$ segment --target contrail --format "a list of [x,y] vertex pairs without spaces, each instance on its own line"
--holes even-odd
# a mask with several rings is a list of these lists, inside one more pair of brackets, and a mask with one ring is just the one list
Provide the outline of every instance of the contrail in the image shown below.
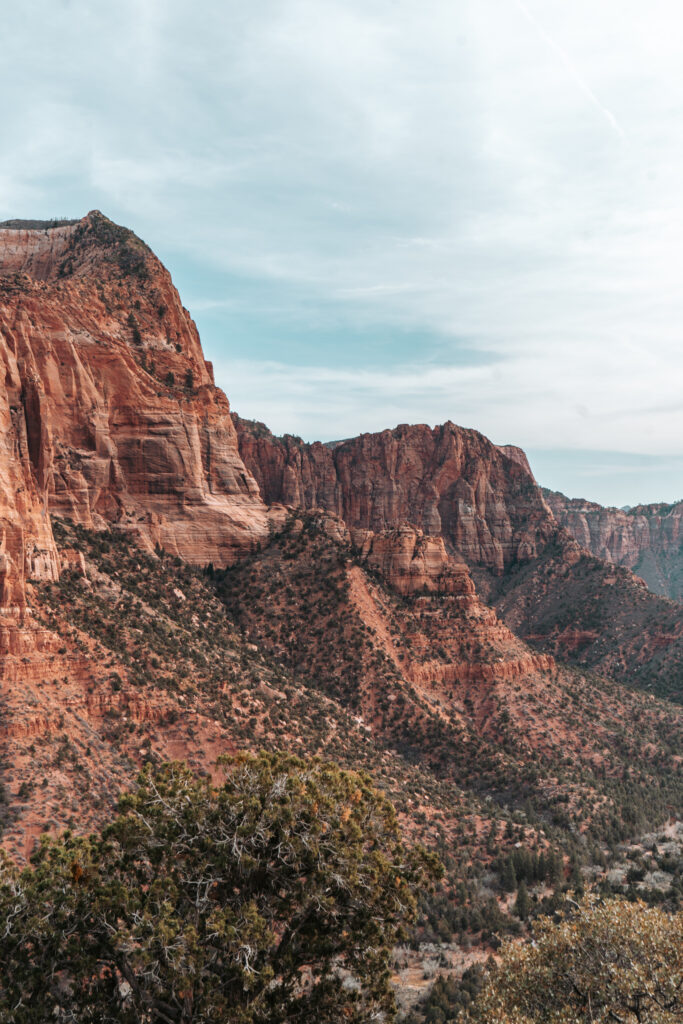
[[613,113],[603,105],[565,52],[549,33],[545,30],[522,0],[514,0],[519,9],[552,50],[557,54],[564,66],[583,93],[605,118],[615,133],[622,138],[626,137],[625,133]]

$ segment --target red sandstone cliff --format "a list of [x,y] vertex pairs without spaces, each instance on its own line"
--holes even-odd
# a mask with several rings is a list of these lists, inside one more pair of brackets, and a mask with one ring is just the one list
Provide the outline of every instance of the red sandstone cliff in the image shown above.
[[543,490],[544,496],[557,520],[584,547],[600,558],[632,569],[645,580],[653,592],[678,600],[683,597],[683,501],[672,505],[658,504],[639,506],[626,510],[602,506],[582,499],[569,499],[561,493]]
[[226,397],[214,385],[210,365],[204,361],[196,328],[162,264],[133,233],[118,227],[96,211],[74,224],[46,229],[0,228],[0,352],[4,365],[4,387],[0,391],[0,511],[6,544],[0,551],[6,603],[13,589],[22,590],[10,565],[23,561],[29,574],[55,574],[56,562],[46,508],[87,525],[113,522],[132,532],[149,548],[156,543],[190,561],[227,564],[267,533],[267,515],[255,482],[240,458]]
[[429,537],[413,527],[403,525],[392,530],[377,534],[367,530],[357,529],[352,532],[351,537],[364,565],[378,573],[400,594],[433,593],[456,595],[464,607],[474,603],[475,587],[466,564],[454,562],[448,555],[443,538]]
[[425,425],[401,426],[375,434],[368,434],[330,446],[319,443],[305,444],[295,437],[276,438],[261,425],[245,421],[233,414],[242,458],[259,485],[264,500],[308,509],[319,507],[335,513],[353,529],[387,530],[408,522],[432,537],[443,537],[450,554],[470,565],[501,573],[512,564],[535,557],[557,530],[557,525],[518,449],[499,449],[478,432],[447,423],[433,429]]
[[[381,537],[371,540],[369,563],[403,593],[437,589],[431,564],[439,559],[438,540],[453,565],[465,564],[474,577],[480,598],[495,607],[506,624],[539,649],[600,672],[681,700],[680,666],[683,655],[683,617],[680,608],[649,593],[639,577],[592,557],[590,530],[582,533],[565,520],[574,537],[555,517],[519,448],[498,448],[480,434],[448,423],[433,429],[423,425],[405,426],[328,445],[306,444],[294,436],[276,438],[261,424],[241,420],[233,413],[242,457],[268,502],[280,502],[305,509],[323,508],[342,518],[355,538],[367,530]],[[425,535],[414,548],[401,529],[406,524]],[[611,548],[614,553],[622,544],[628,552],[628,535],[616,530]],[[636,525],[648,517],[638,509],[625,520]],[[678,520],[673,516],[667,526],[677,538]],[[630,561],[646,577],[643,561]],[[598,550],[600,560],[609,552]]]

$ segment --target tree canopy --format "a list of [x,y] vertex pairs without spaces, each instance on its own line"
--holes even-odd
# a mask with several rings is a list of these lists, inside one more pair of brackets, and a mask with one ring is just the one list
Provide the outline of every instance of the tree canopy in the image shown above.
[[98,835],[44,838],[28,869],[18,872],[6,859],[0,867],[0,1021],[16,1024],[53,1020],[85,1024],[160,1022],[167,1024],[274,1024],[281,1021],[330,1023],[390,1020],[395,1009],[389,983],[389,953],[416,909],[413,891],[439,872],[437,861],[420,848],[408,849],[401,840],[393,807],[365,776],[317,761],[307,763],[288,755],[265,753],[227,758],[218,785],[176,763],[142,771],[135,791],[121,798],[117,818]]
[[532,942],[522,944],[509,942],[502,948],[502,960],[487,982],[470,1020],[483,1024],[676,1024],[683,1020],[683,916],[622,899],[599,902],[588,899],[557,923],[546,917],[535,921]]

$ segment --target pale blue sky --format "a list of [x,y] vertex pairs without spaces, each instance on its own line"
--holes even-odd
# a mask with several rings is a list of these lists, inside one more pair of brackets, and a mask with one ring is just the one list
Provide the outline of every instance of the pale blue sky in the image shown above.
[[683,9],[673,0],[255,0],[121,0],[116,4],[83,0],[27,0],[3,10],[0,217],[78,216],[95,207],[137,231],[166,262],[200,329],[207,356],[237,412],[310,439],[339,438],[404,422],[456,422],[527,449],[540,482],[582,496],[619,504],[683,498],[683,64]]

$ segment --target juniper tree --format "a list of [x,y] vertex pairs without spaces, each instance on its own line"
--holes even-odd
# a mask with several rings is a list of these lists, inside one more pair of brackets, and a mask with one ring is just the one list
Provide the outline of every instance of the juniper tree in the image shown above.
[[259,1024],[386,1020],[393,1018],[388,955],[416,910],[413,889],[438,872],[435,859],[420,849],[409,850],[401,840],[393,807],[364,775],[282,754],[239,755],[223,763],[225,777],[218,785],[178,764],[143,770],[135,791],[120,800],[118,817],[99,834],[44,839],[30,867],[19,874],[5,860],[0,871],[0,1021],[17,1024],[53,1019],[81,1024],[161,1022],[165,1024]]

